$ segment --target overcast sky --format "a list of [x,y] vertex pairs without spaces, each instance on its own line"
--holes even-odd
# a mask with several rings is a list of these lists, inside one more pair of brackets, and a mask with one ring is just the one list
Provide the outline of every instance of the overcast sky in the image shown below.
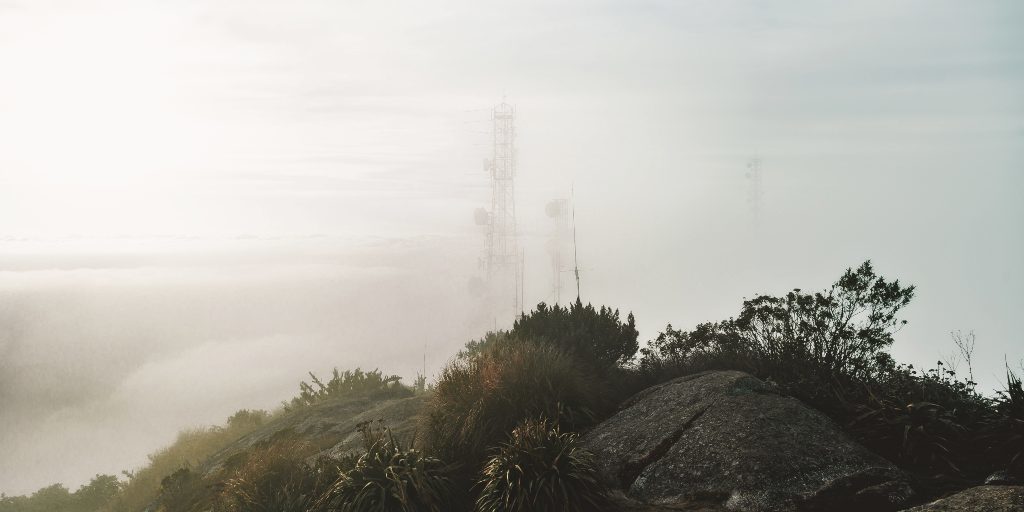
[[[976,373],[987,391],[998,386],[1004,358],[1014,366],[1024,355],[1017,323],[1024,301],[1024,8],[1020,1],[734,2],[596,2],[186,1],[0,0],[0,492],[25,493],[58,480],[74,488],[93,475],[136,467],[185,426],[220,423],[237,408],[272,406],[293,395],[305,371],[362,365],[413,377],[426,353],[431,374],[470,337],[511,318],[484,318],[466,291],[484,238],[473,222],[473,209],[489,204],[489,186],[480,164],[488,154],[488,109],[504,97],[516,105],[520,163],[516,195],[526,257],[528,303],[552,299],[543,205],[575,189],[583,300],[633,310],[646,340],[669,323],[682,328],[736,314],[744,296],[826,287],[848,267],[871,258],[880,274],[919,286],[893,350],[899,360],[928,365],[951,352],[950,330],[976,331]],[[746,163],[757,155],[763,160],[763,197],[756,219],[747,200]]]

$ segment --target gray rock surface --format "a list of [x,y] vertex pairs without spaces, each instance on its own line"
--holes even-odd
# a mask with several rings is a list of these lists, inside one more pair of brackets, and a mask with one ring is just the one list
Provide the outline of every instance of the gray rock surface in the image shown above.
[[901,471],[848,438],[830,419],[792,398],[779,396],[770,385],[739,371],[716,371],[682,377],[648,389],[628,400],[617,414],[585,435],[584,445],[598,456],[606,482],[625,490],[627,497],[647,504],[683,510],[692,504],[717,503],[729,510],[750,511],[831,510],[895,510],[913,494]]
[[984,482],[985,485],[1024,485],[1024,478],[1007,470],[1000,470],[994,472],[987,477]]
[[928,504],[908,509],[908,512],[1004,512],[1024,511],[1024,486],[999,486],[985,485],[968,489]]
[[292,430],[304,441],[318,448],[321,454],[339,455],[362,450],[362,438],[356,429],[359,423],[382,419],[397,437],[407,442],[415,433],[420,413],[428,397],[422,394],[407,398],[376,400],[365,398],[328,401],[282,415],[243,437],[209,458],[201,469],[208,474],[217,471],[227,459],[285,430]]

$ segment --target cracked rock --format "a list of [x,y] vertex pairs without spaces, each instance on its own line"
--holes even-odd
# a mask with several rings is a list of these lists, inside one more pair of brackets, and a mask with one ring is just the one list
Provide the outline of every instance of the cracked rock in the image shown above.
[[716,503],[728,510],[749,511],[842,510],[895,510],[909,499],[911,492],[901,471],[847,437],[830,419],[792,398],[781,396],[762,381],[738,371],[715,371],[687,376],[647,389],[629,400],[615,416],[596,426],[583,441],[602,463],[602,476],[608,484],[623,490],[628,498],[653,505],[682,507],[695,502]]
[[907,512],[1017,512],[1024,511],[1024,486],[1000,486],[984,485],[968,489],[928,504],[912,508]]

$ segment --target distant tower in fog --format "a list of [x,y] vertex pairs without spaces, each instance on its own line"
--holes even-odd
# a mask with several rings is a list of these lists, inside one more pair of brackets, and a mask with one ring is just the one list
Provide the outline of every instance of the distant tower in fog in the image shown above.
[[758,156],[748,160],[746,177],[748,181],[748,194],[747,201],[755,227],[760,222],[763,198],[762,169],[762,160]]
[[484,170],[489,174],[491,182],[491,206],[489,210],[480,209],[477,213],[477,223],[485,226],[487,242],[480,264],[486,275],[496,314],[510,307],[516,316],[523,311],[523,256],[518,246],[514,180],[517,170],[517,157],[515,143],[515,108],[504,101],[492,109],[492,148],[490,158],[484,159]]
[[554,223],[548,243],[548,251],[551,259],[553,284],[552,294],[555,305],[561,303],[562,285],[562,274],[566,269],[566,265],[569,261],[568,243],[570,237],[569,208],[568,199],[560,198],[548,202],[545,208],[546,215]]

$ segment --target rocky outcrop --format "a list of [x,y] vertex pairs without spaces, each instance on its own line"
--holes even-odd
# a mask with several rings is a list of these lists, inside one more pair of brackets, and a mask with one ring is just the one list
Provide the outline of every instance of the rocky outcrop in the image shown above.
[[605,481],[624,490],[627,497],[651,505],[684,510],[694,504],[717,504],[729,510],[748,511],[843,510],[895,510],[913,494],[901,471],[848,438],[830,419],[792,398],[780,396],[768,384],[739,371],[718,371],[687,376],[644,390],[626,402],[617,414],[588,433],[583,441],[602,463]]
[[908,512],[1016,512],[1024,511],[1024,486],[1001,486],[985,485],[968,489],[928,504],[908,509]]
[[336,400],[328,401],[287,413],[271,421],[233,443],[208,459],[201,469],[208,474],[214,472],[229,458],[235,454],[245,451],[257,443],[269,439],[283,431],[292,431],[304,441],[319,449],[319,454],[340,455],[363,450],[362,438],[357,429],[357,425],[364,422],[382,420],[400,439],[407,440],[411,439],[417,427],[419,414],[423,409],[427,396],[422,394],[414,397],[379,400],[364,398]]

